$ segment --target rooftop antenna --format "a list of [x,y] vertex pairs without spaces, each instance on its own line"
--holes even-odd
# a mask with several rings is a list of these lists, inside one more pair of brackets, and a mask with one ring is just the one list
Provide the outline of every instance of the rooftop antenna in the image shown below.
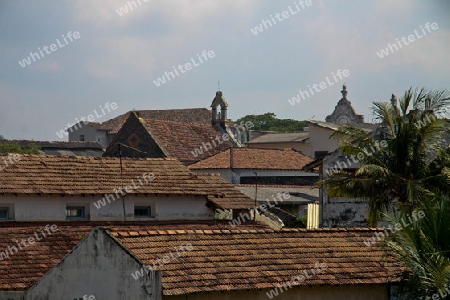
[[121,194],[123,210],[123,219],[124,223],[126,220],[125,201],[125,195],[123,193],[124,187],[123,178],[123,174],[122,155],[121,146],[123,146],[127,148],[129,148],[142,153],[147,153],[147,152],[122,144],[119,141],[117,144],[119,155],[120,167],[121,187]]
[[120,167],[121,185],[121,190],[123,209],[123,216],[124,220],[123,220],[125,223],[126,219],[125,202],[124,198],[125,198],[123,194],[123,174],[122,159],[121,144],[119,143],[117,143],[119,155]]
[[257,205],[257,199],[258,183],[258,176],[257,172],[253,172],[255,175],[255,180],[256,178],[255,183],[256,181],[255,188],[255,197],[254,202],[255,202],[254,206],[255,204],[254,213],[254,219],[253,228],[255,227],[256,221]]

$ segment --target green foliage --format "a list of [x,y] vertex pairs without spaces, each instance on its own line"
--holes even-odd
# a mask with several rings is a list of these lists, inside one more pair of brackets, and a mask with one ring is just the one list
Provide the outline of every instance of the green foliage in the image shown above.
[[255,125],[250,129],[254,130],[284,132],[302,131],[304,127],[307,127],[308,125],[307,121],[301,121],[290,119],[278,119],[274,113],[269,112],[261,115],[247,115],[238,119],[235,123],[239,124],[243,123],[250,121]]
[[0,142],[0,153],[10,153],[31,154],[40,154],[39,151],[40,147],[35,144],[31,144],[25,147],[22,147],[16,143],[12,143]]
[[405,220],[413,221],[411,226],[405,226],[401,230],[397,231],[386,239],[386,245],[397,253],[400,258],[409,269],[404,275],[402,288],[402,292],[407,295],[407,299],[431,299],[434,294],[438,294],[440,289],[445,294],[445,290],[450,284],[450,242],[449,238],[450,234],[450,203],[447,195],[437,193],[430,197],[425,197],[414,212],[414,215],[410,216],[403,214],[391,214],[385,216],[390,220],[392,224],[403,224]]
[[436,92],[423,90],[415,91],[409,89],[399,101],[399,105],[390,103],[374,103],[374,113],[380,123],[379,128],[370,134],[360,129],[350,126],[343,126],[331,136],[340,141],[340,149],[345,155],[357,157],[362,166],[355,172],[349,172],[335,169],[329,177],[321,182],[322,187],[326,184],[330,197],[346,197],[367,199],[369,206],[368,220],[371,226],[376,226],[383,213],[389,210],[394,206],[410,213],[419,203],[422,198],[430,194],[432,190],[450,191],[450,153],[446,139],[450,129],[450,123],[436,116],[448,111],[450,104],[450,97],[448,91]]
[[304,217],[297,217],[295,221],[288,223],[290,224],[285,224],[285,228],[306,228],[306,216]]
[[301,228],[306,228],[307,222],[307,215],[306,215],[302,217],[299,217],[296,219],[299,224],[301,224],[301,226],[297,226]]

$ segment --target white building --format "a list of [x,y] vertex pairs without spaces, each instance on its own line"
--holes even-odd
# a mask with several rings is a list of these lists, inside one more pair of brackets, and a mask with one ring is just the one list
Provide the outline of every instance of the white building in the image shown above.
[[[185,166],[175,159],[131,159],[59,156],[15,155],[15,161],[0,171],[0,219],[4,221],[70,221],[74,220],[97,221],[109,221],[120,220],[135,221],[151,220],[155,221],[166,220],[214,220],[215,209],[247,210],[253,206],[253,200],[241,193],[219,176],[197,175],[189,171]],[[8,156],[0,156],[4,161]]]

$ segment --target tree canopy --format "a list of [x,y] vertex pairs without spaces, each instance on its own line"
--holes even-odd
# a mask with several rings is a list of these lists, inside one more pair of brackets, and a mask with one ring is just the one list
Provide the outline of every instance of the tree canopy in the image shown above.
[[[440,91],[414,90],[410,88],[401,98],[399,102],[393,97],[390,102],[374,103],[373,111],[379,123],[378,129],[369,133],[350,125],[342,127],[331,136],[340,141],[340,151],[347,156],[358,157],[359,168],[334,170],[320,183],[332,198],[340,196],[366,199],[369,207],[368,221],[371,226],[377,226],[380,219],[390,221],[389,230],[394,224],[396,231],[385,240],[386,245],[395,251],[408,268],[404,275],[405,283],[402,299],[434,299],[447,289],[450,283],[450,206],[450,149],[449,145],[450,123],[445,118],[450,110],[450,94],[447,90]],[[409,225],[404,224],[404,220],[410,220]]]
[[9,142],[1,141],[0,139],[0,153],[10,153],[31,154],[39,154],[39,151],[40,147],[33,143],[28,145],[29,146],[22,147],[18,144],[13,142]]
[[308,125],[307,121],[301,121],[290,119],[282,119],[276,118],[275,114],[270,112],[260,115],[247,115],[238,119],[236,123],[241,124],[239,123],[251,121],[254,125],[251,130],[271,131],[280,132],[285,132],[302,131],[304,127],[307,127]]
[[[369,206],[368,220],[372,226],[376,226],[383,213],[393,208],[399,208],[411,211],[418,203],[423,196],[435,190],[448,191],[450,180],[450,155],[447,141],[450,125],[448,121],[437,116],[445,112],[450,103],[450,97],[448,91],[438,92],[428,91],[424,89],[417,91],[408,89],[397,105],[396,100],[389,103],[374,103],[373,111],[381,126],[371,134],[350,125],[342,127],[331,136],[340,141],[340,149],[345,155],[357,157],[361,166],[354,172],[342,170],[335,172],[327,179],[321,182],[327,185],[330,196],[341,196],[367,199]],[[367,149],[379,149],[368,153]],[[378,147],[383,142],[386,147]]]

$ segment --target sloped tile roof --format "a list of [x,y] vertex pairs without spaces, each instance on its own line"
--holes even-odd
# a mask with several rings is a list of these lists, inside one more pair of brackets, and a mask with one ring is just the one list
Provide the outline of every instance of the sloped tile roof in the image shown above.
[[219,191],[223,196],[208,195],[208,199],[213,203],[216,208],[225,209],[233,209],[254,208],[255,204],[253,200],[249,201],[252,197],[248,196],[242,191],[241,191],[228,181],[218,174],[197,174],[197,176],[203,180],[212,188]]
[[218,153],[232,147],[231,143],[222,139],[223,134],[219,131],[211,124],[204,124],[182,123],[170,121],[153,120],[149,119],[144,119],[147,129],[152,136],[156,137],[157,142],[171,155],[187,165],[197,162],[205,158]]
[[[63,231],[58,225],[58,231],[52,233],[52,229],[45,230],[45,225],[54,225],[52,223],[17,226],[8,222],[10,226],[0,228],[0,251],[8,253],[8,257],[0,261],[0,290],[25,290],[29,288],[38,281],[68,253],[82,238],[86,234],[90,232],[91,226],[66,227]],[[41,238],[33,244],[20,249],[16,241],[24,240],[27,242],[30,237],[37,238]],[[15,247],[17,251],[13,247]]]
[[[185,123],[206,124],[211,124],[212,115],[210,110],[203,108],[193,108],[189,109],[178,109],[156,110],[139,110],[134,112],[139,116],[145,119],[158,120],[168,120],[172,121]],[[131,111],[127,112],[114,118],[104,122],[99,125],[98,129],[107,130],[111,134],[116,134],[120,129],[127,119]]]
[[301,170],[303,166],[313,161],[313,159],[303,154],[292,149],[269,149],[247,148],[232,148],[198,162],[189,166],[189,168],[193,170],[210,169],[230,169],[232,164],[232,168],[237,169],[255,169],[278,170]]
[[[106,227],[116,232],[138,232],[142,233],[155,232],[165,233],[169,230],[176,230],[176,232],[182,232],[186,230],[224,230],[231,229],[227,221],[204,221],[136,222],[75,222],[0,222],[0,252],[7,252],[8,256],[0,261],[0,290],[27,290],[36,283],[48,272],[61,261],[61,259],[91,231],[98,226]],[[58,230],[54,232],[49,228],[50,234],[45,229],[46,225],[56,225]],[[23,239],[26,241],[27,247],[22,246],[21,250],[16,242]],[[264,224],[257,223],[256,228],[262,229],[267,228]],[[31,244],[27,242],[30,237],[35,237],[35,243]],[[240,225],[236,228],[249,228],[249,226]],[[12,254],[8,250],[8,246],[12,250]],[[17,253],[12,247],[17,247]],[[36,235],[41,239],[37,240]],[[42,233],[44,230],[45,238]]]
[[[135,233],[114,231],[110,233],[147,265],[162,270],[163,295],[176,295],[203,292],[273,288],[290,281],[293,276],[303,275],[305,270],[311,275],[311,269],[315,269],[315,263],[326,264],[327,268],[322,272],[304,281],[301,285],[335,285],[378,284],[396,281],[402,269],[392,255],[377,244],[369,248],[363,243],[367,238],[372,237],[376,230],[368,229],[289,229],[278,231],[257,228],[245,230],[198,230],[172,234],[169,239],[166,232],[143,232]],[[157,259],[161,259],[182,245],[191,244],[193,249],[165,264],[153,264]]]
[[[235,208],[238,204],[243,209],[250,207],[252,200],[230,185],[226,189],[217,184],[213,185],[212,181],[223,181],[217,176],[207,182],[204,176],[200,177],[188,170],[186,166],[174,159],[167,158],[163,159],[158,158],[136,159],[122,158],[123,173],[121,177],[119,158],[78,157],[34,155],[18,155],[18,161],[0,171],[0,194],[42,194],[77,195],[101,195],[111,193],[117,188],[135,183],[140,187],[133,190],[132,194],[154,194],[210,196],[220,200],[220,205],[225,207],[230,203],[230,208]],[[144,183],[143,173],[154,173],[154,179],[142,184],[137,183],[139,177]],[[4,155],[0,155],[0,161],[9,159]]]
[[249,141],[248,144],[269,143],[295,143],[293,142],[299,143],[303,142],[303,143],[307,140],[309,136],[309,132],[302,131],[302,132],[279,133],[269,133],[263,134]]
[[[277,195],[277,193],[284,192],[290,194],[290,198],[277,204],[281,206],[286,205],[298,204],[313,203],[319,200],[319,188],[316,186],[305,186],[277,185],[264,185],[259,184],[257,188],[257,201],[266,201],[273,202],[273,196]],[[251,198],[255,198],[255,184],[235,184],[234,186],[249,197]]]

